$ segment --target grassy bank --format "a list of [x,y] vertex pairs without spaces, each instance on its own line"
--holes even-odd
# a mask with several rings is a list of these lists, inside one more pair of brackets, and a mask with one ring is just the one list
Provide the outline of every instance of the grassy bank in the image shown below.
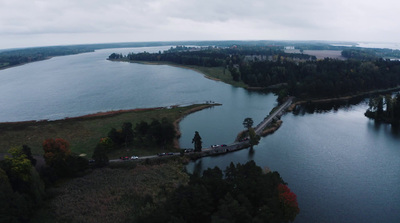
[[138,61],[118,60],[113,60],[116,61],[129,62],[142,64],[159,65],[168,65],[181,68],[190,69],[201,73],[205,75],[205,77],[210,79],[224,82],[233,86],[247,88],[249,87],[242,81],[239,82],[233,81],[232,77],[228,69],[224,69],[223,67],[208,67],[189,65],[182,65],[174,63],[168,62],[148,62]]
[[[0,123],[0,153],[5,153],[10,148],[14,146],[20,146],[25,144],[32,148],[32,153],[39,155],[43,154],[42,143],[46,138],[62,138],[70,142],[72,152],[80,154],[84,153],[91,156],[95,146],[101,137],[105,137],[112,128],[120,129],[123,122],[130,122],[135,126],[138,122],[143,121],[150,122],[154,119],[161,119],[165,117],[172,121],[177,120],[191,112],[210,107],[215,105],[202,104],[183,107],[141,109],[117,111],[101,113],[74,118],[52,121],[4,123]],[[155,154],[159,148],[129,148],[130,152],[141,156]],[[116,157],[120,154],[116,153],[111,155]]]

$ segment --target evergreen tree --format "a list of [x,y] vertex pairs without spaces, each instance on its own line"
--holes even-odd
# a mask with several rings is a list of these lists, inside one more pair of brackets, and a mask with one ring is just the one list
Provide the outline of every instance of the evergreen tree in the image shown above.
[[132,126],[132,123],[128,122],[124,122],[126,123],[123,123],[122,128],[121,137],[124,141],[126,147],[131,145],[133,141],[134,138]]
[[253,122],[252,118],[247,117],[247,118],[244,119],[243,124],[245,128],[249,129],[253,126],[254,122]]
[[201,152],[202,146],[202,141],[201,137],[198,132],[199,131],[195,131],[195,134],[193,140],[192,138],[192,143],[194,143],[194,150],[197,152]]
[[94,152],[92,156],[92,157],[95,161],[95,166],[98,167],[103,167],[108,165],[109,161],[109,159],[107,153],[107,149],[103,144],[99,143],[95,148]]

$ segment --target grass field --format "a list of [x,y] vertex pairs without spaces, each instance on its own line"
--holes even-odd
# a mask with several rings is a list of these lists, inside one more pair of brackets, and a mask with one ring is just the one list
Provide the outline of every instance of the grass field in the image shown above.
[[[70,143],[72,152],[79,154],[87,154],[90,158],[96,145],[102,137],[106,137],[111,128],[120,129],[124,122],[131,122],[134,126],[141,121],[145,121],[149,123],[154,119],[161,119],[165,117],[172,121],[177,120],[186,115],[194,111],[211,106],[213,105],[192,105],[185,107],[162,108],[152,109],[140,109],[129,111],[120,111],[109,114],[109,113],[95,115],[77,118],[53,121],[33,122],[5,123],[0,123],[0,153],[6,153],[11,147],[18,146],[27,145],[32,148],[32,153],[36,155],[43,154],[42,144],[45,139],[52,138],[62,138],[66,140]],[[139,156],[156,154],[160,148],[127,148],[130,154],[134,154]],[[124,149],[117,152],[110,154],[110,158],[118,157],[127,151]]]
[[180,157],[176,157],[175,160],[160,158],[161,163],[149,164],[143,164],[132,162],[127,162],[125,167],[114,167],[95,169],[91,173],[79,178],[71,179],[63,183],[52,189],[53,198],[46,201],[44,205],[37,213],[31,221],[33,223],[72,222],[114,223],[133,222],[136,215],[148,212],[154,212],[152,205],[163,201],[170,192],[174,190],[180,185],[187,184],[189,177],[184,171],[183,165]]

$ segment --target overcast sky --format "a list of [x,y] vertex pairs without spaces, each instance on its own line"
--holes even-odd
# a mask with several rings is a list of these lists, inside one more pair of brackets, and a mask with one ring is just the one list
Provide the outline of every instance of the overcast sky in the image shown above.
[[92,43],[154,41],[187,40],[322,40],[347,41],[400,42],[400,1],[394,0],[0,0],[0,50],[5,48]]

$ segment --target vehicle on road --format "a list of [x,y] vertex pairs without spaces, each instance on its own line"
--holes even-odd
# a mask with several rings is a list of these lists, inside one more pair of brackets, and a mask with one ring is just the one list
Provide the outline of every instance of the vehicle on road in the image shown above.
[[139,158],[138,156],[131,156],[130,160],[131,158],[131,160],[135,160]]
[[218,148],[220,146],[218,145],[211,145],[211,148]]
[[156,155],[161,156],[165,156],[167,154],[165,153],[159,153]]
[[226,144],[222,144],[221,147],[227,147],[227,145]]
[[249,138],[247,137],[240,139],[239,142],[243,142],[249,140]]
[[173,152],[169,152],[165,155],[174,155],[174,153]]
[[127,156],[123,157],[120,157],[121,160],[127,160],[131,159]]

